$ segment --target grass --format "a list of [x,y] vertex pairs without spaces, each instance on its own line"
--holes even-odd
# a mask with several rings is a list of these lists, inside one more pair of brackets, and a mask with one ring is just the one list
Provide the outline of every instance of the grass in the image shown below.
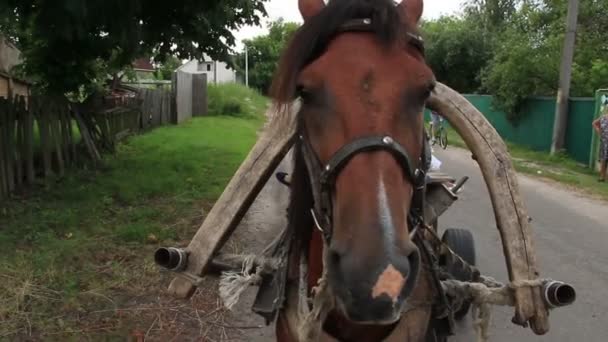
[[210,115],[223,115],[248,118],[258,117],[260,113],[264,113],[268,106],[267,99],[263,97],[254,89],[248,88],[236,83],[230,83],[226,84],[216,85],[211,84],[208,88],[209,99],[208,108]]
[[[206,211],[220,194],[254,143],[263,119],[253,111],[261,109],[264,98],[252,96],[251,101],[243,101],[248,114],[243,119],[229,116],[198,118],[178,126],[159,128],[145,135],[133,137],[119,146],[116,154],[108,158],[105,170],[89,171],[74,171],[58,183],[51,185],[37,193],[0,205],[0,243],[4,251],[0,257],[0,339],[14,339],[25,336],[33,336],[45,340],[81,340],[80,336],[88,331],[102,330],[124,339],[128,327],[118,318],[116,309],[130,300],[146,294],[157,295],[163,278],[150,257],[159,245],[182,245],[190,239],[202,221]],[[91,317],[90,312],[109,312]]]
[[[574,188],[588,194],[595,196],[604,200],[608,200],[608,183],[597,183],[598,174],[593,172],[584,165],[574,160],[565,154],[558,154],[553,156],[548,153],[531,150],[525,147],[507,142],[507,146],[512,158],[515,169],[519,172],[555,181]],[[449,145],[465,148],[468,148],[456,131],[448,127],[448,135]]]

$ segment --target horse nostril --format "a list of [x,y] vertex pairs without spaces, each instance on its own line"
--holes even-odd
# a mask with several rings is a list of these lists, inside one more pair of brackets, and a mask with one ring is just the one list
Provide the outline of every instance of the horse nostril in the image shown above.
[[338,265],[340,263],[342,256],[337,250],[331,249],[330,248],[329,255],[329,259],[330,263],[334,265]]

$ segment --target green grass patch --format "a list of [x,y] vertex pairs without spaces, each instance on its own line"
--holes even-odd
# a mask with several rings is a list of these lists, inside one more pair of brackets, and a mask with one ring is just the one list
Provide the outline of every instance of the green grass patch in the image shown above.
[[209,115],[222,115],[238,117],[253,118],[263,116],[269,104],[268,99],[263,96],[257,91],[253,89],[237,83],[228,83],[224,84],[210,84],[208,87],[209,101],[208,105]]
[[14,337],[30,331],[36,336],[65,331],[69,328],[80,329],[88,323],[82,321],[83,313],[120,306],[119,298],[133,298],[152,288],[158,292],[162,277],[152,261],[153,251],[160,245],[174,245],[190,239],[203,220],[204,213],[221,193],[254,143],[262,121],[224,116],[197,118],[178,126],[159,128],[145,135],[133,137],[118,146],[116,155],[108,156],[106,169],[95,171],[73,171],[64,179],[29,197],[2,204],[0,208],[0,244],[5,252],[0,257],[0,339]]
[[[608,201],[608,184],[597,182],[599,175],[582,164],[574,160],[565,154],[558,154],[553,156],[548,153],[530,150],[529,148],[507,142],[507,146],[512,158],[515,169],[520,172],[559,182]],[[448,128],[448,137],[449,145],[460,147],[467,149],[466,145],[457,132],[451,128]]]

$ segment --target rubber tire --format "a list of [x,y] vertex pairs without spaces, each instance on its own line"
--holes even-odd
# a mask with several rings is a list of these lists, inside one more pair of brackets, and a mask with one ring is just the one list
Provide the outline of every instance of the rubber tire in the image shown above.
[[[448,245],[453,251],[468,263],[474,267],[476,264],[476,256],[474,239],[472,234],[469,230],[456,228],[447,228],[442,237],[442,241]],[[455,278],[460,281],[471,281],[472,275],[464,271],[456,265],[449,257],[445,259],[445,269]],[[456,320],[460,321],[466,316],[470,308],[470,303],[464,303],[461,309],[454,314]]]
[[447,149],[448,143],[447,131],[444,129],[442,129],[440,133],[440,140],[439,138],[440,145],[444,150]]

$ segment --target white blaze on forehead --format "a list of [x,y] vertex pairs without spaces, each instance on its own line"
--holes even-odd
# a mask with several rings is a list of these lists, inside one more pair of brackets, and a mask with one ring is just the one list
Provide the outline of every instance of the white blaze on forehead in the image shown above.
[[[377,197],[378,195],[378,211],[380,222],[380,226],[383,228],[388,228],[393,226],[391,211],[388,199],[385,183],[381,174],[379,181],[378,192]],[[388,231],[384,233],[389,233]]]

